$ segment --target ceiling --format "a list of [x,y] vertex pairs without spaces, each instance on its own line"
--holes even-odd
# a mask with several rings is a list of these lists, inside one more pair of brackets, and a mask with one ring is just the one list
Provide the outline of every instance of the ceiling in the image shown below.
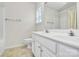
[[47,2],[46,5],[48,7],[53,8],[58,10],[68,3],[69,2]]

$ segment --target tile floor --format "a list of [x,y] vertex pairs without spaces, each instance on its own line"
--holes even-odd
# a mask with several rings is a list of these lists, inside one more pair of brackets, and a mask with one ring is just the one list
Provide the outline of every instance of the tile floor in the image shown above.
[[6,50],[2,53],[1,57],[32,57],[33,56],[32,51],[31,49],[24,47],[26,46],[20,46],[22,47],[11,48]]

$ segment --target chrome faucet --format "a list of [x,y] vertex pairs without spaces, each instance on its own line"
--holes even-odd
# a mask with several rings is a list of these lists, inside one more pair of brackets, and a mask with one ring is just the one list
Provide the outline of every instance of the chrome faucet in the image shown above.
[[74,33],[71,29],[69,34],[71,35],[69,36],[74,36]]
[[46,33],[50,33],[49,32],[46,28],[45,31]]

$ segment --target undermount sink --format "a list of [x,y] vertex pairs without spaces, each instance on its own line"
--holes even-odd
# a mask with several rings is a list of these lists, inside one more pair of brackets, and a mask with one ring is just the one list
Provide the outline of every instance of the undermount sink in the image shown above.
[[79,41],[79,37],[78,36],[74,36],[64,35],[56,35],[53,37],[62,38],[66,40],[72,40]]
[[48,37],[53,37],[62,39],[63,37],[63,40],[74,40],[79,41],[79,37],[78,34],[75,33],[74,36],[70,36],[69,32],[65,33],[61,32],[58,32],[54,31],[56,32],[51,32],[47,33],[43,32],[38,32],[38,34]]

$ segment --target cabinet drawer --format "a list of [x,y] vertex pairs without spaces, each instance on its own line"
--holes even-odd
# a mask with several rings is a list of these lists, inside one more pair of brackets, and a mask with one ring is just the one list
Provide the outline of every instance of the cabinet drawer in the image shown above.
[[58,56],[67,57],[65,56],[70,57],[79,56],[79,51],[76,49],[66,45],[60,44],[58,44],[57,47],[57,54]]
[[42,49],[41,56],[44,57],[55,57],[55,54],[54,54],[50,51],[44,47],[42,47]]
[[49,49],[54,53],[56,53],[56,42],[55,42],[51,40],[46,38],[40,37],[39,40],[40,43]]
[[47,38],[42,37],[38,35],[33,35],[33,38],[38,41],[41,42],[39,43],[43,45],[52,51],[54,53],[56,53],[56,42],[53,41]]

